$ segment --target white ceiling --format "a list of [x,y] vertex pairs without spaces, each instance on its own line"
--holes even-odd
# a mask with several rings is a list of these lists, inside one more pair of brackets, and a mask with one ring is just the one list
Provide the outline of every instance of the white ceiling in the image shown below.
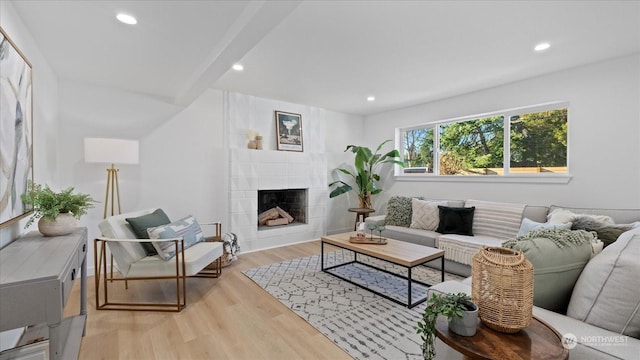
[[[59,78],[126,90],[161,98],[179,104],[187,104],[209,87],[320,107],[345,113],[370,114],[465,93],[580,65],[640,52],[640,1],[274,1],[87,1],[21,0],[12,2]],[[138,25],[128,26],[115,21],[115,15],[119,10],[138,17]],[[532,48],[539,41],[549,41],[553,47],[543,53],[535,53]],[[229,69],[234,62],[241,62],[246,69],[240,73]],[[376,97],[375,103],[365,101],[370,94]]]

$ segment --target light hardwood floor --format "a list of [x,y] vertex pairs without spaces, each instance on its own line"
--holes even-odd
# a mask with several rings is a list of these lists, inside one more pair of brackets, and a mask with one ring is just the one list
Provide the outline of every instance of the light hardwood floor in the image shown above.
[[[243,270],[288,259],[312,255],[320,253],[320,241],[305,243],[240,255],[239,260],[224,268],[222,277],[217,279],[191,278],[187,281],[187,308],[179,313],[112,311],[95,311],[94,277],[88,277],[88,311],[87,332],[81,343],[80,359],[352,359],[344,351],[242,274]],[[109,285],[116,290],[114,295],[126,296],[140,300],[146,295],[157,296],[175,296],[175,284],[169,283],[165,286],[152,286],[138,281],[129,283],[129,290],[125,291],[122,283]],[[78,313],[79,282],[77,280],[65,311],[69,314]]]

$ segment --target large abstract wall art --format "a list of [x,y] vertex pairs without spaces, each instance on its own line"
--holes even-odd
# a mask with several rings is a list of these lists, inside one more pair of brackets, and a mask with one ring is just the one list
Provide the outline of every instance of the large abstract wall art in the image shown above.
[[0,227],[11,224],[28,215],[31,209],[27,208],[20,198],[21,194],[26,193],[28,180],[33,178],[33,126],[32,115],[33,111],[32,94],[32,67],[30,63],[10,39],[2,28],[0,28]]

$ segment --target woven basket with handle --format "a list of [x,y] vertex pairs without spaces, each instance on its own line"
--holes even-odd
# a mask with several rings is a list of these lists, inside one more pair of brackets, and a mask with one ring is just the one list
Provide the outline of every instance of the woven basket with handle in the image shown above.
[[526,259],[521,251],[498,247],[489,247],[485,246],[473,257],[472,272],[472,296],[479,308],[478,316],[487,327],[500,332],[509,333],[515,333],[528,326],[532,319],[533,297],[533,265]]

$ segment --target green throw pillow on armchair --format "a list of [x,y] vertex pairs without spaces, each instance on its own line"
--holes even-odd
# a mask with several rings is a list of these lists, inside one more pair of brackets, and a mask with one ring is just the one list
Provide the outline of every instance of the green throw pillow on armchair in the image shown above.
[[503,243],[503,247],[522,251],[527,259],[531,262],[534,268],[534,305],[543,308],[560,313],[565,313],[575,284],[585,266],[592,256],[592,243],[596,238],[592,233],[582,230],[575,230],[541,229],[532,231],[524,235]]
[[[153,213],[133,218],[127,218],[125,219],[129,224],[136,235],[138,239],[150,239],[146,229],[168,224],[171,222],[169,218],[162,209],[156,209]],[[148,256],[156,255],[157,251],[156,250],[151,242],[142,242],[141,244]]]

